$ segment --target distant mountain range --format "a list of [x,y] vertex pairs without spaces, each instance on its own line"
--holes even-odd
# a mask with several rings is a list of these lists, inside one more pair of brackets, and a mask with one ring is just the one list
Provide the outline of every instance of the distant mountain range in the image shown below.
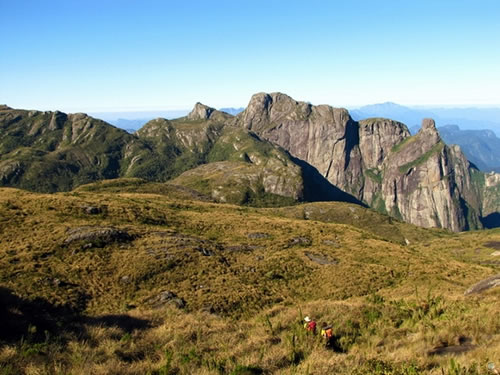
[[230,107],[226,108],[220,108],[219,110],[223,112],[225,112],[234,116],[235,116],[244,111],[246,109],[243,107],[236,108]]
[[434,118],[437,127],[452,124],[459,125],[460,129],[473,130],[491,129],[500,137],[500,108],[479,108],[475,107],[463,108],[447,108],[441,107],[429,108],[409,107],[390,102],[364,106],[363,107],[350,109],[351,116],[356,120],[374,117],[381,117],[390,118],[404,123],[410,128],[416,125],[419,126],[422,118]]
[[458,125],[446,125],[438,128],[440,135],[447,144],[458,144],[468,159],[481,170],[487,172],[491,171],[500,172],[500,139],[496,137],[495,133],[490,130],[461,130]]
[[[130,133],[132,133],[138,130],[148,122],[156,118],[174,119],[185,116],[191,111],[187,109],[185,110],[152,111],[126,112],[93,112],[88,114],[94,117],[105,121]],[[245,110],[243,107],[238,108],[228,107],[219,109],[221,112],[225,112],[234,116]]]

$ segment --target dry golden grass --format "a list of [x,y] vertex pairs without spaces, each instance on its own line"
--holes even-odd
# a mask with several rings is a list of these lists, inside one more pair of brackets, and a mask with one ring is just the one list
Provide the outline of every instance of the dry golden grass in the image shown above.
[[[500,241],[500,230],[454,234],[436,230],[426,230],[387,219],[371,211],[341,203],[319,203],[282,209],[259,209],[186,200],[186,195],[84,191],[45,195],[13,189],[0,189],[0,286],[6,298],[2,314],[21,323],[12,327],[14,335],[1,337],[0,374],[34,373],[47,374],[244,374],[268,373],[283,374],[378,374],[457,373],[449,358],[459,363],[463,374],[486,374],[485,363],[500,360],[499,291],[494,289],[477,296],[462,295],[471,284],[499,272],[491,252],[491,242]],[[81,227],[118,228],[134,237],[109,243],[67,242],[69,231]],[[336,350],[326,349],[320,337],[305,333],[300,321],[305,314],[333,324],[336,335]],[[467,353],[436,356],[427,353],[435,347],[457,345],[460,339],[475,347]],[[181,310],[159,296],[168,290],[186,303]],[[319,264],[309,258],[310,253],[333,264]],[[100,213],[88,214],[85,207],[99,207]],[[359,218],[356,228],[353,214]]]

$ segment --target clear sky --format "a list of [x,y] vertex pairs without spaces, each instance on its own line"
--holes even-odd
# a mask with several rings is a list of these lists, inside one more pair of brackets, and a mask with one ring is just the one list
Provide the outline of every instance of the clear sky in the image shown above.
[[123,111],[191,108],[197,100],[214,107],[245,106],[255,92],[285,92],[296,99],[337,106],[351,106],[391,101],[407,105],[500,105],[500,0],[407,0],[285,1],[233,0],[229,1],[145,0],[0,0],[0,102],[18,108],[72,111]]

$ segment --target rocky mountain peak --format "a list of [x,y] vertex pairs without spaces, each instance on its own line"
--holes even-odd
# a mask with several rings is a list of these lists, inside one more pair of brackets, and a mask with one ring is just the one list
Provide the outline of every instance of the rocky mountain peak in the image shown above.
[[430,118],[424,118],[422,121],[422,125],[420,130],[418,134],[420,134],[425,137],[426,142],[434,144],[442,140],[441,139],[434,120]]
[[194,107],[192,111],[188,114],[187,118],[190,120],[208,120],[211,116],[215,109],[211,107],[209,107],[199,102],[197,102]]
[[311,104],[304,102],[299,102],[287,95],[279,92],[272,93],[260,93],[253,95],[246,109],[238,116],[245,128],[249,129],[258,130],[270,123],[278,123],[292,121],[305,121],[311,113]]
[[59,111],[56,111],[52,113],[51,119],[49,125],[49,129],[51,130],[62,129],[64,125],[64,124],[67,120],[68,116],[66,114]]
[[0,105],[0,111],[6,110],[10,110],[13,109],[7,106],[8,105],[0,104]]
[[422,121],[422,129],[429,131],[434,131],[438,130],[436,128],[435,122],[433,119],[429,118],[424,118]]
[[297,105],[295,104],[299,103],[289,96],[280,92],[268,93],[261,92],[253,95],[250,100],[249,104],[247,108],[251,107],[252,108],[260,108],[269,109],[272,105],[280,103],[287,103]]

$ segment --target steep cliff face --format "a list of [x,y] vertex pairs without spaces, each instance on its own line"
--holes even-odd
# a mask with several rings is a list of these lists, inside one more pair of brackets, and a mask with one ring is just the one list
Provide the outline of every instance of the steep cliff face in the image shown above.
[[384,172],[382,166],[384,161],[394,146],[400,143],[406,138],[411,135],[405,125],[399,122],[381,118],[363,120],[359,122],[359,145],[361,153],[363,172],[361,179],[363,187],[360,199],[366,202],[370,205],[382,211],[386,211],[383,207],[384,202],[381,191],[382,187],[381,184]]
[[294,156],[312,165],[329,181],[341,189],[352,194],[357,198],[361,198],[362,190],[358,180],[361,175],[361,157],[359,146],[358,126],[350,117],[347,110],[323,106],[313,106],[307,103],[296,101],[286,95],[280,93],[266,94],[261,93],[253,96],[246,110],[237,116],[240,125],[266,139],[284,148]]
[[[293,156],[305,161],[315,167],[319,173],[334,185],[351,194],[357,199],[371,202],[379,184],[379,173],[377,169],[393,146],[410,135],[404,124],[384,119],[370,119],[358,123],[352,120],[347,110],[340,108],[335,108],[325,105],[315,106],[302,102],[298,102],[286,95],[280,93],[266,94],[261,93],[253,96],[246,110],[239,115],[237,120],[240,125],[255,132],[260,136],[288,150]],[[364,179],[367,172],[368,178]]]
[[407,138],[389,154],[383,164],[384,173],[382,183],[382,194],[387,212],[405,221],[426,227],[443,227],[456,231],[480,227],[479,211],[479,202],[471,183],[469,164],[458,147],[447,147],[440,138],[433,120],[425,118],[419,133],[412,137]]
[[480,217],[482,213],[481,198],[477,187],[472,178],[473,170],[457,146],[448,147],[441,140],[432,120],[425,120],[420,133],[412,138],[405,124],[386,119],[369,119],[358,122],[353,121],[346,110],[323,105],[315,106],[302,102],[298,102],[283,94],[278,93],[268,94],[261,93],[253,96],[246,110],[236,117],[235,123],[288,150],[292,155],[309,163],[334,185],[380,211],[384,211],[402,220],[425,227],[444,227],[455,231],[481,227]]

